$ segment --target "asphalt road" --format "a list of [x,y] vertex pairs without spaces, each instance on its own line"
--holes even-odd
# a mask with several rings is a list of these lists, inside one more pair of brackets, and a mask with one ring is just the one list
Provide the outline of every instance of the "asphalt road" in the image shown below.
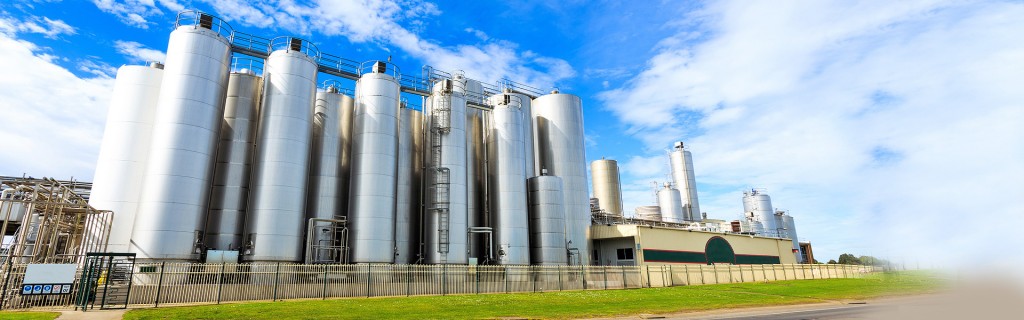
[[833,320],[840,319],[877,319],[879,315],[889,312],[894,307],[890,306],[870,305],[845,305],[841,306],[823,306],[820,308],[810,310],[788,311],[774,312],[776,311],[766,311],[752,315],[722,315],[706,317],[683,317],[679,319],[723,320],[770,320],[811,319]]

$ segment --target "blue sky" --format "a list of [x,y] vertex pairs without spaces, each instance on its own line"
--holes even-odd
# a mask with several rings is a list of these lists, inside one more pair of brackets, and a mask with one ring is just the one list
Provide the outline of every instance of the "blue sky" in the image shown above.
[[312,40],[322,51],[359,61],[391,57],[407,73],[417,73],[422,65],[464,72],[487,83],[506,77],[548,90],[554,87],[583,97],[589,160],[607,157],[621,162],[626,210],[653,202],[652,181],[665,181],[669,170],[665,150],[676,140],[686,141],[693,153],[702,209],[715,218],[734,220],[742,212],[741,195],[744,188],[766,188],[777,208],[788,210],[796,219],[801,238],[812,241],[821,261],[845,252],[886,256],[907,262],[956,266],[997,259],[1024,246],[1024,238],[1008,230],[1024,226],[1024,136],[1024,18],[1024,3],[1017,1],[511,1],[252,1],[148,0],[44,1],[14,0],[0,4],[0,140],[0,174],[92,178],[116,67],[161,59],[177,11],[196,8],[224,18],[237,30],[267,37],[291,35]]

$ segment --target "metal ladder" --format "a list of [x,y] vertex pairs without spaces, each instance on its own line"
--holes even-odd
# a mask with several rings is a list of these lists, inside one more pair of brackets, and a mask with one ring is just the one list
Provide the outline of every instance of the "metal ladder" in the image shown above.
[[430,189],[432,195],[429,209],[437,214],[438,230],[438,244],[437,251],[442,255],[442,260],[446,260],[450,244],[450,206],[450,169],[441,165],[443,148],[442,138],[450,132],[451,126],[451,107],[452,81],[447,79],[443,82],[440,94],[435,101],[431,111],[431,163],[433,167],[433,175]]

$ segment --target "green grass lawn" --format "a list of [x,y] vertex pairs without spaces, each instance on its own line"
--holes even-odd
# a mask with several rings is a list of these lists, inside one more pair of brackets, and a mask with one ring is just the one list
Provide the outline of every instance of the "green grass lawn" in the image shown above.
[[179,319],[183,318],[222,319],[421,319],[427,318],[458,319],[515,317],[536,318],[577,318],[639,314],[644,313],[666,313],[727,308],[808,303],[829,300],[861,299],[893,295],[917,294],[937,290],[942,284],[935,277],[921,273],[904,273],[899,275],[880,274],[858,279],[800,280],[772,282],[623,290],[441,296],[385,298],[352,298],[344,299],[246,303],[133,310],[126,313],[125,319]]
[[49,312],[33,312],[11,311],[0,311],[0,319],[9,320],[51,320],[57,318],[61,313]]

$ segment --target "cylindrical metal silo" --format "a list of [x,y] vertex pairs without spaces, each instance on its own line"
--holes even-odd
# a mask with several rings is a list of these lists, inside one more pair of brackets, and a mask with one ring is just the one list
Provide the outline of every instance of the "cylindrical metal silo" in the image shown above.
[[[303,231],[310,226],[308,219],[335,219],[341,216],[340,200],[342,196],[340,185],[340,175],[342,140],[341,130],[343,101],[345,97],[336,86],[327,86],[323,92],[317,92],[314,104],[309,167],[309,171],[305,217],[303,221]],[[330,248],[335,246],[335,232],[310,232],[306,229],[306,236],[314,238],[306,240],[314,248],[306,247],[306,262],[337,262],[339,257]],[[312,225],[316,227],[330,227],[332,223],[321,221]]]
[[244,221],[246,217],[252,159],[255,148],[256,134],[260,104],[262,95],[262,78],[247,70],[230,74],[220,139],[217,160],[211,192],[210,206],[206,224],[206,245],[207,249],[228,250],[239,250],[243,244]]
[[346,94],[342,94],[340,113],[339,117],[340,121],[341,149],[339,155],[339,167],[338,178],[339,192],[338,207],[340,216],[348,216],[349,204],[352,152],[354,120],[355,101],[350,90]]
[[[163,79],[154,122],[148,162],[133,232],[131,249],[141,259],[196,260],[200,251],[220,129],[223,121],[223,113],[230,62],[230,44],[224,33],[224,24],[212,16],[199,14],[195,22],[185,25],[179,19],[179,26],[170,34]],[[218,30],[211,30],[212,26],[219,26]]]
[[676,142],[673,149],[670,154],[670,160],[673,182],[678,189],[682,199],[684,213],[687,221],[701,221],[702,217],[697,197],[697,191],[691,153],[684,148],[683,142]]
[[769,196],[760,190],[753,189],[744,192],[743,202],[744,206],[744,211],[751,215],[755,220],[761,224],[763,230],[762,235],[771,236],[777,236],[781,228],[776,222],[774,215],[774,210]]
[[662,221],[676,223],[681,223],[685,221],[684,217],[684,213],[679,191],[671,186],[670,184],[665,184],[665,186],[657,192],[658,204],[659,204]]
[[426,263],[440,263],[463,264],[468,263],[466,242],[468,237],[467,225],[468,221],[467,184],[466,85],[466,78],[456,77],[454,79],[439,81],[432,89],[430,109],[431,113],[428,117],[427,136],[425,150],[427,162],[426,177],[427,203],[424,226]]
[[617,161],[603,158],[602,159],[591,162],[591,168],[593,191],[594,197],[598,199],[598,206],[606,212],[618,216],[622,216],[621,189]]
[[662,221],[661,208],[660,206],[640,206],[635,208],[635,215],[637,219],[649,220],[654,221]]
[[150,66],[124,66],[118,69],[108,110],[108,114],[89,200],[89,204],[98,209],[115,211],[108,240],[108,252],[128,252],[142,184],[149,153],[149,147],[163,74],[162,65],[154,64]]
[[393,263],[395,245],[394,228],[398,150],[398,138],[400,110],[399,97],[400,91],[398,71],[391,65],[378,61],[369,66],[370,71],[362,74],[356,84],[356,104],[353,129],[349,216],[351,261],[357,263]]
[[793,217],[787,214],[777,215],[780,217],[782,224],[786,228],[785,233],[785,238],[791,239],[793,243],[793,250],[795,256],[798,263],[807,263],[803,260],[802,251],[799,245],[799,240],[796,229],[795,224]]
[[566,233],[570,248],[577,256],[572,259],[573,264],[590,264],[589,228],[591,223],[585,151],[585,146],[581,100],[578,96],[555,92],[533,99],[533,119],[537,134],[537,141],[541,170],[546,169],[549,174],[563,178],[564,185],[566,216]]
[[542,175],[537,165],[536,147],[535,130],[532,107],[532,99],[527,95],[513,92],[508,94],[513,96],[512,100],[518,100],[524,117],[523,125],[523,129],[525,140],[524,142],[526,173],[528,177],[537,176]]
[[562,179],[555,176],[537,176],[527,180],[528,196],[529,205],[528,210],[529,215],[530,253],[530,260],[532,265],[567,265],[569,252],[566,245],[564,207],[562,184]]
[[265,62],[265,88],[257,139],[257,147],[252,176],[249,212],[246,222],[246,252],[242,255],[245,261],[265,261],[298,262],[303,260],[306,228],[306,202],[314,102],[316,97],[317,52],[308,41],[292,38],[276,38],[270,43],[273,49],[280,45],[287,45],[285,49],[273,51]]
[[398,158],[397,181],[396,216],[395,221],[396,263],[407,264],[415,263],[418,258],[419,246],[420,190],[422,173],[422,130],[423,112],[404,107],[401,110]]
[[[467,157],[466,164],[467,186],[467,227],[482,227],[489,226],[488,219],[485,212],[488,212],[486,196],[486,170],[485,166],[486,152],[485,143],[489,125],[488,121],[489,113],[475,108],[468,107],[469,102],[483,104],[483,85],[478,81],[466,78],[466,97],[467,101],[466,118],[466,151]],[[485,234],[473,233],[468,235],[467,249],[470,257],[475,257],[482,261],[488,250],[485,248],[487,239]]]
[[526,165],[525,150],[524,117],[518,97],[510,94],[499,94],[488,98],[493,107],[491,114],[491,128],[487,138],[488,180],[488,191],[490,198],[490,222],[493,229],[497,263],[517,265],[530,263],[529,234],[527,206]]

